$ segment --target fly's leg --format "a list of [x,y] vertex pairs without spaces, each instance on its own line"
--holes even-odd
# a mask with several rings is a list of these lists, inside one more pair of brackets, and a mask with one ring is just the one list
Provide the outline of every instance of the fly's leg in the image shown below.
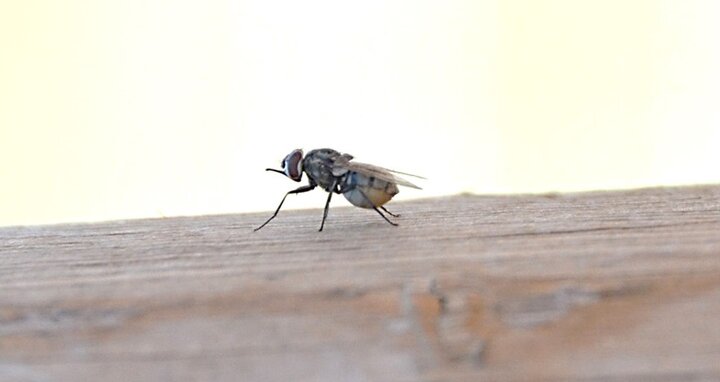
[[[398,226],[398,224],[391,221],[375,206],[374,205],[364,193],[358,187],[357,191],[367,200],[370,205],[373,205],[373,209],[386,221],[390,224],[394,226]],[[381,208],[390,214],[394,216],[396,216],[390,213],[381,206]]]
[[324,224],[328,214],[330,201],[333,193],[331,192],[329,192],[325,207],[324,208],[323,216],[320,228],[319,227],[319,232],[321,232],[323,230]]
[[309,184],[298,188],[294,190],[287,192],[281,201],[279,205],[273,215],[266,221],[260,226],[253,231],[259,230],[269,223],[272,219],[276,217],[282,206],[287,196],[291,194],[296,194],[306,192],[313,189],[317,186],[313,184]]
[[389,220],[386,216],[383,215],[377,207],[373,207],[374,210],[385,220],[390,224],[394,226],[398,226],[398,224]]
[[384,206],[380,206],[380,207],[383,211],[396,218],[398,218],[402,215],[398,214],[395,214],[387,210]]
[[324,224],[328,214],[329,210],[329,206],[333,192],[338,192],[337,186],[337,181],[335,181],[330,189],[329,193],[324,209],[322,222],[318,232],[320,232],[323,230]]

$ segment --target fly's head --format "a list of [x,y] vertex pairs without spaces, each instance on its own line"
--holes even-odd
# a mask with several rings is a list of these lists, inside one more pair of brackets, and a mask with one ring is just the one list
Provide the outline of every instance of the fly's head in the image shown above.
[[278,170],[269,168],[265,170],[280,173],[297,182],[301,182],[303,171],[303,149],[296,149],[286,156],[281,162],[282,170]]

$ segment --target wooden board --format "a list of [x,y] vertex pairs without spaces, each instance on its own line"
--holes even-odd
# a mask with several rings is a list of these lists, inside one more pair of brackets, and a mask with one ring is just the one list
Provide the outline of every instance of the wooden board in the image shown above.
[[270,213],[142,220],[88,224],[0,228],[0,381],[384,381],[567,380],[600,381],[651,380],[720,380],[720,185],[560,195],[510,196],[459,196],[389,204],[389,210],[403,214],[396,229],[370,211],[347,207],[331,209],[325,232],[318,232],[321,210],[284,211],[260,232],[252,232]]

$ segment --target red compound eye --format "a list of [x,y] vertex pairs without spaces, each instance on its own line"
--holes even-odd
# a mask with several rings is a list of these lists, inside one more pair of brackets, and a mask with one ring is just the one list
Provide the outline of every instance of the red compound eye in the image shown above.
[[282,164],[285,175],[291,179],[297,182],[301,181],[303,169],[302,166],[303,153],[302,149],[296,149],[286,156]]

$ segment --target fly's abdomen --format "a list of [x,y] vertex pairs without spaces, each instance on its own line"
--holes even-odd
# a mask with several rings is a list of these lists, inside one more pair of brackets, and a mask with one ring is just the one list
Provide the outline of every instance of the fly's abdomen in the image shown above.
[[345,187],[348,191],[343,192],[344,197],[352,204],[358,207],[371,209],[370,208],[382,206],[393,198],[399,191],[396,184],[386,181],[354,172],[351,172],[346,175]]

